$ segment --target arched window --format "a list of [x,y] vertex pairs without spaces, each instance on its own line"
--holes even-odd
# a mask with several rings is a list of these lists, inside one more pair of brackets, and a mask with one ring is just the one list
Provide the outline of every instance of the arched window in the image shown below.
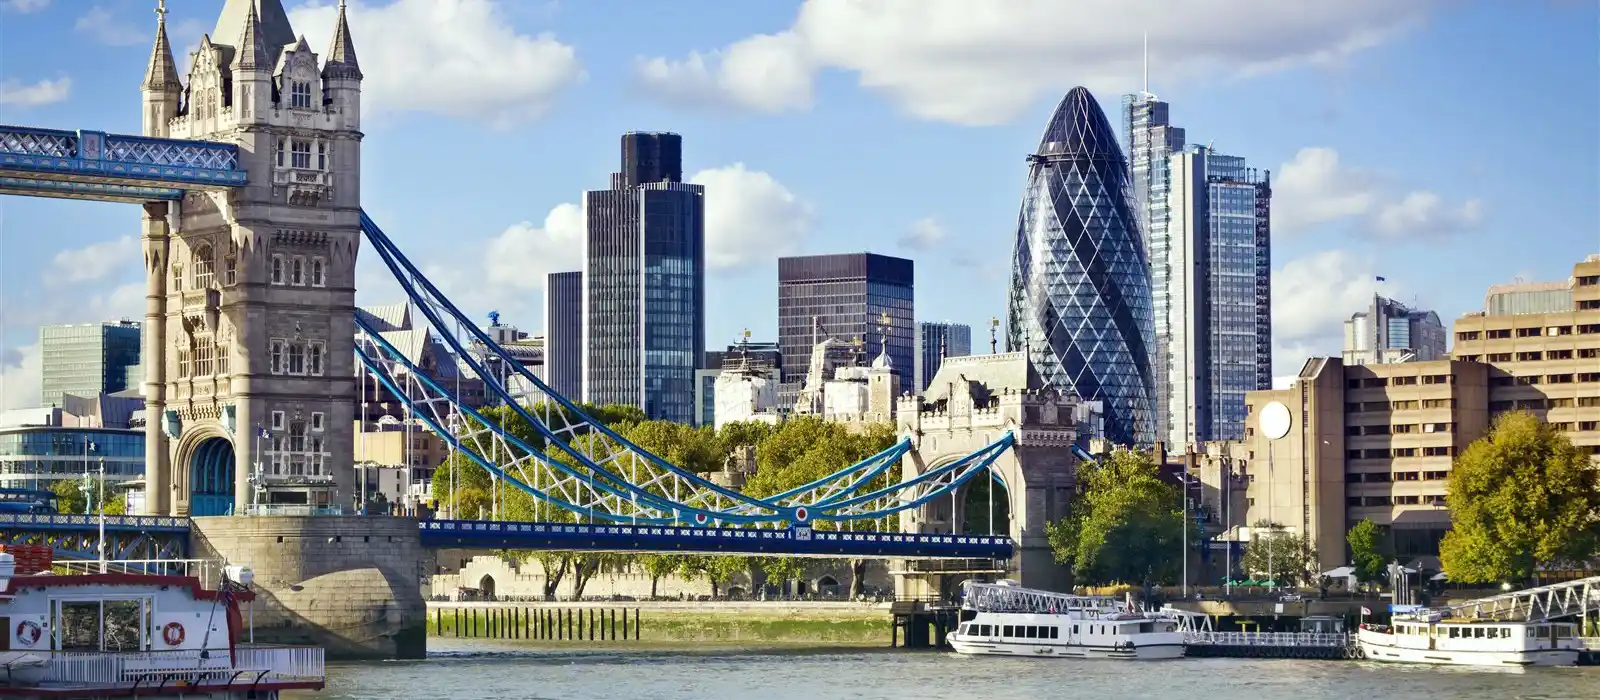
[[326,285],[326,264],[323,258],[319,257],[314,257],[311,262],[311,285],[317,287],[322,287]]
[[171,267],[172,271],[172,292],[183,292],[183,265],[174,263]]
[[281,285],[285,283],[285,262],[282,256],[278,255],[274,255],[271,259],[270,280],[273,285]]
[[237,253],[232,251],[224,258],[223,275],[223,284],[226,286],[234,286],[237,282]]
[[194,250],[192,258],[194,268],[195,284],[196,289],[206,289],[210,287],[214,277],[214,252],[212,246],[203,243]]
[[305,262],[303,257],[295,257],[291,262],[289,283],[294,286],[301,286],[305,284]]

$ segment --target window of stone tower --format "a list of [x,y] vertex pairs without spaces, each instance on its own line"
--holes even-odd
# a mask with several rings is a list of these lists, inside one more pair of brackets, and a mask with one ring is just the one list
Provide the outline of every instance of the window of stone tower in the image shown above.
[[194,363],[195,376],[201,377],[210,376],[215,373],[214,361],[214,345],[209,338],[197,338],[193,341]]
[[287,373],[291,375],[301,375],[305,374],[305,347],[302,343],[294,342],[287,345],[288,366]]
[[[279,339],[272,339],[270,345],[270,352],[269,373],[274,374],[282,374],[286,358],[286,341]],[[275,414],[275,416],[282,414]]]
[[193,251],[193,261],[195,277],[195,289],[206,289],[210,287],[214,277],[214,249],[209,245],[202,244]]
[[273,255],[270,264],[270,280],[271,284],[278,285],[284,284],[285,276],[285,261],[281,255]]
[[291,167],[302,169],[309,169],[311,161],[311,146],[309,140],[297,139],[291,140]]
[[285,139],[281,137],[276,139],[275,154],[276,167],[283,167],[285,163]]
[[327,170],[327,146],[326,142],[319,141],[317,144],[317,170]]
[[324,367],[324,363],[326,352],[324,343],[319,341],[311,341],[308,346],[308,355],[307,359],[308,369],[308,373],[313,376],[322,376]]
[[319,257],[313,257],[311,263],[311,285],[315,287],[322,287],[326,286],[326,264],[323,258]]
[[183,292],[183,266],[180,264],[172,264],[172,292]]
[[[285,424],[285,413],[282,411],[272,411],[271,414],[270,426],[272,431],[283,431]],[[275,447],[274,449],[280,449]]]
[[301,109],[310,109],[312,105],[311,102],[311,83],[304,81],[291,81],[291,107]]
[[229,374],[229,353],[227,348],[220,343],[216,343],[214,349],[216,360],[216,374],[221,375]]
[[303,257],[296,256],[292,261],[290,267],[289,283],[293,286],[303,286],[305,283],[305,262]]
[[224,286],[234,286],[237,282],[237,254],[231,253],[224,258],[223,279]]

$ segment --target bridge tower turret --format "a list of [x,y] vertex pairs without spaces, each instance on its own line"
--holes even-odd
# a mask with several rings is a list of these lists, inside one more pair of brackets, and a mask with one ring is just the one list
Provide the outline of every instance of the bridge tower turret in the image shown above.
[[158,15],[157,32],[146,75],[141,87],[143,103],[142,118],[142,133],[147,136],[166,137],[169,121],[178,115],[183,87],[178,75],[166,29],[165,14],[165,0],[161,0],[156,11]]
[[[231,193],[189,192],[170,214],[167,257],[149,266],[152,311],[147,313],[147,408],[153,428],[147,436],[147,510],[152,513],[195,516],[240,513],[252,502],[350,506],[355,496],[352,457],[356,389],[353,361],[355,269],[360,233],[359,71],[342,5],[328,61],[320,61],[305,38],[295,34],[280,0],[226,0],[213,33],[204,36],[195,52],[181,106],[166,119],[163,136],[236,144],[249,184]],[[152,99],[169,100],[168,93],[151,94],[151,85],[178,85],[162,23],[151,70],[158,80],[146,79],[147,116]],[[252,488],[251,475],[259,470],[261,489]]]

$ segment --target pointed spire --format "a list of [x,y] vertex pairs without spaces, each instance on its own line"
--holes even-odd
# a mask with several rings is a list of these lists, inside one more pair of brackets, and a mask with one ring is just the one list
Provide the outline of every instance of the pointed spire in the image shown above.
[[158,30],[147,72],[142,88],[151,91],[176,90],[181,88],[180,82],[166,30],[166,13],[165,0],[159,0],[156,12],[158,16]]
[[348,24],[346,13],[346,4],[344,0],[340,0],[338,17],[335,30],[322,75],[326,79],[341,79],[360,80],[364,77],[360,70]]
[[266,70],[272,68],[272,60],[266,49],[264,38],[260,29],[259,16],[253,3],[249,7],[235,52],[232,68],[236,70]]

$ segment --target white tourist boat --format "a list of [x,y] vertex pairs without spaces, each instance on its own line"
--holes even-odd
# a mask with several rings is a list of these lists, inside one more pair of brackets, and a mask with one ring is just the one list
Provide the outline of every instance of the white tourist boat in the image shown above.
[[963,608],[973,613],[948,638],[955,651],[962,654],[1148,660],[1184,657],[1185,647],[1179,618],[1169,613],[1139,611],[1129,602],[1107,597],[1075,596],[1021,588],[1011,583],[989,584],[967,582],[963,588]]
[[1366,659],[1379,661],[1423,664],[1514,667],[1575,665],[1583,646],[1574,623],[1459,619],[1442,619],[1436,614],[1419,613],[1395,616],[1390,625],[1362,624],[1356,637]]
[[283,690],[321,690],[325,682],[322,648],[256,645],[248,643],[251,633],[239,604],[253,601],[248,567],[228,566],[218,590],[208,590],[194,577],[120,573],[15,575],[15,560],[10,554],[0,554],[0,621],[4,621],[4,643],[0,645],[0,698],[98,698],[130,696],[159,700],[183,698],[213,700],[275,699]]

